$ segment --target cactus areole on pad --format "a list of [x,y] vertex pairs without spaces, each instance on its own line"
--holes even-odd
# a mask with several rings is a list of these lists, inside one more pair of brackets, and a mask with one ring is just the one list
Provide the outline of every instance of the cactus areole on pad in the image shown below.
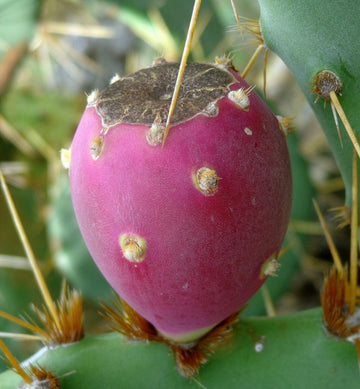
[[265,281],[267,266],[278,254],[286,231],[290,213],[292,188],[290,163],[285,136],[276,117],[268,107],[233,69],[219,63],[215,65],[192,63],[187,65],[168,136],[163,144],[164,129],[179,65],[159,60],[154,66],[139,71],[121,79],[117,78],[102,92],[94,91],[88,98],[88,103],[71,145],[70,179],[72,198],[77,220],[90,253],[105,277],[120,296],[164,335],[179,341],[191,340],[204,333],[243,306]]

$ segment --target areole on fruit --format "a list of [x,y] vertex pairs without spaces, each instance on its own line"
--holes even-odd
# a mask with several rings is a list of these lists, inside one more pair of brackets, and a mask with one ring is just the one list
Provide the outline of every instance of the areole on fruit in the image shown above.
[[[292,187],[290,164],[284,133],[280,130],[278,120],[268,107],[232,68],[211,64],[189,63],[186,68],[169,134],[162,148],[162,137],[179,64],[162,62],[113,82],[103,91],[92,96],[79,125],[71,146],[70,182],[74,209],[82,233],[91,255],[106,278],[121,297],[163,334],[179,342],[193,340],[241,308],[265,281],[261,266],[279,251],[286,231],[290,212]],[[230,97],[240,96],[243,106]]]
[[194,182],[197,189],[201,191],[204,195],[211,195],[215,194],[218,189],[219,178],[215,170],[207,167],[202,167],[198,169],[197,170],[194,175]]
[[119,243],[123,254],[125,258],[131,262],[140,262],[144,260],[146,252],[146,242],[142,237],[135,236],[128,234],[122,234],[119,239]]

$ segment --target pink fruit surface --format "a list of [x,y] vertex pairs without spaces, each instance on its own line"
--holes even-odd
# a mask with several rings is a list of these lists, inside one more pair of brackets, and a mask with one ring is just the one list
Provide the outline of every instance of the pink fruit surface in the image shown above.
[[[140,71],[112,84],[103,92],[92,95],[78,127],[71,146],[70,184],[74,209],[83,237],[95,262],[110,284],[121,297],[160,331],[174,337],[215,325],[242,307],[264,283],[263,264],[278,253],[285,235],[290,214],[292,186],[290,164],[285,135],[280,129],[277,118],[254,91],[244,93],[249,102],[242,108],[228,97],[229,90],[242,91],[249,87],[233,70],[221,69],[213,65],[203,65],[184,81],[190,85],[191,97],[185,90],[179,94],[178,111],[164,145],[149,142],[147,134],[153,120],[156,129],[163,129],[164,113],[148,108],[146,99],[155,99],[167,112],[174,84],[167,86],[166,92],[157,90],[156,80],[144,81],[144,77],[153,77],[151,70],[159,71],[161,77],[161,68],[173,66],[171,80],[175,80],[177,66],[165,63],[144,71]],[[222,92],[214,97],[206,109],[184,118],[182,107],[193,103],[204,90],[214,90],[201,81],[197,82],[200,73],[211,79],[218,78],[218,72],[226,73]],[[128,109],[118,105],[119,100],[128,102],[140,119],[136,121],[126,116]],[[118,121],[108,117],[101,104],[117,115]],[[137,78],[141,84],[133,102],[132,92],[139,86],[131,84]],[[146,94],[150,84],[152,89],[151,98]],[[201,176],[205,177],[203,183],[196,180]],[[150,112],[150,121],[144,118]]]

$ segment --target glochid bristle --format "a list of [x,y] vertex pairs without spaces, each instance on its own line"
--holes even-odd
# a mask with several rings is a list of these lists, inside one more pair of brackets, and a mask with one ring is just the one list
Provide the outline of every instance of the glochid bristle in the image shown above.
[[229,340],[232,334],[232,326],[237,322],[240,312],[237,312],[227,318],[198,340],[190,343],[178,343],[165,338],[159,335],[155,327],[138,313],[116,294],[110,304],[102,302],[103,312],[100,313],[110,322],[110,328],[115,331],[120,333],[125,337],[131,340],[140,341],[153,341],[167,344],[174,354],[177,369],[183,377],[191,378],[197,375],[201,366],[205,364],[219,345]]

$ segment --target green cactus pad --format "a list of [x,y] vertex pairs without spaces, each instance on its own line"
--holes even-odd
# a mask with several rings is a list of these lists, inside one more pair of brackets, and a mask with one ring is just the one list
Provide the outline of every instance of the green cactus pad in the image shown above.
[[[348,342],[335,340],[325,333],[320,308],[291,315],[272,318],[241,319],[235,327],[235,331],[232,341],[219,349],[201,369],[197,380],[182,378],[175,369],[173,358],[165,344],[132,342],[115,333],[87,337],[77,344],[46,351],[36,362],[50,370],[60,378],[61,389],[83,388],[96,389],[104,387],[115,388],[173,388],[198,388],[199,383],[208,389],[224,387],[229,388],[268,388],[287,389],[293,387],[300,389],[320,387],[329,389],[343,387],[350,389],[359,387],[360,379],[355,346]],[[15,373],[9,371],[0,375],[0,387],[4,389],[14,388],[21,381]]]
[[360,136],[360,101],[359,97],[360,83],[360,42],[358,38],[359,28],[358,16],[360,11],[360,3],[356,0],[340,2],[321,0],[315,2],[311,0],[297,1],[275,0],[259,0],[261,12],[260,22],[261,28],[266,45],[284,61],[298,82],[312,107],[326,135],[345,182],[347,195],[346,202],[350,206],[351,190],[352,144],[342,124],[340,126],[343,144],[342,148],[338,135],[329,101],[325,107],[322,99],[315,103],[317,95],[312,92],[312,82],[314,76],[321,71],[329,70],[335,73],[340,79],[343,86],[339,99],[346,114],[359,140]]

